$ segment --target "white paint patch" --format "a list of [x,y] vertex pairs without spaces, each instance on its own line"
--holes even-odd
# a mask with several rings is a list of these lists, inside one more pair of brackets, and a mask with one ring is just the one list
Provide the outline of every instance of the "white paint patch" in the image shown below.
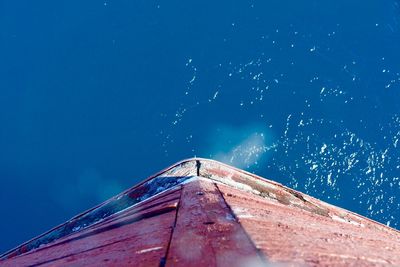
[[232,209],[234,213],[237,216],[235,217],[242,218],[253,218],[254,216],[248,213],[246,209],[239,207],[233,207]]
[[159,250],[163,248],[161,247],[154,247],[152,248],[144,249],[136,252],[136,254],[141,254],[149,252]]
[[333,215],[330,217],[334,220],[339,222],[352,224],[358,226],[365,227],[365,225],[361,223],[358,223],[358,222],[347,219],[345,219],[341,217],[334,215]]

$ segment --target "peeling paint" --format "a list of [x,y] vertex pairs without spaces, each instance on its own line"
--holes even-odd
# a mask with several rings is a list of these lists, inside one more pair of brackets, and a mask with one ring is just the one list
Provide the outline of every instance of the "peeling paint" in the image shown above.
[[144,249],[136,252],[136,254],[140,254],[149,252],[162,249],[162,247],[154,247],[152,248]]
[[[357,266],[376,265],[400,265],[400,256],[396,252],[400,250],[400,233],[393,229],[351,212],[331,205],[277,183],[214,161],[202,159],[193,159],[180,162],[149,178],[105,202],[75,217],[63,224],[23,244],[0,257],[0,266],[20,266],[50,263],[65,264],[70,262],[90,261],[96,264],[141,263],[147,266],[169,265],[184,266],[189,264],[193,266],[236,266],[240,257],[249,257],[263,263],[295,264],[308,266],[325,265]],[[214,256],[203,257],[204,252]],[[196,249],[187,249],[196,244]],[[124,250],[130,246],[129,254]],[[130,260],[123,260],[124,255]]]

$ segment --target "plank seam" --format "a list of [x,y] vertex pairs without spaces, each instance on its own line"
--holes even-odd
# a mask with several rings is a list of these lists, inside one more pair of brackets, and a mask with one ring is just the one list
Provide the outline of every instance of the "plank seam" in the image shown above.
[[254,248],[256,252],[256,253],[263,263],[268,264],[268,261],[265,254],[259,249],[258,249],[256,245],[253,241],[248,233],[239,221],[239,219],[233,211],[233,210],[226,200],[221,191],[217,183],[214,183],[220,195],[232,216],[233,216],[235,220],[243,231],[245,235],[248,239],[250,243]]
[[171,232],[167,247],[165,256],[164,257],[160,259],[160,262],[159,267],[165,267],[169,252],[172,241],[173,236],[175,228],[176,228],[177,221],[181,200],[183,188],[184,187],[180,186],[181,189],[180,192],[178,204],[176,208],[175,218],[173,226],[171,228]]

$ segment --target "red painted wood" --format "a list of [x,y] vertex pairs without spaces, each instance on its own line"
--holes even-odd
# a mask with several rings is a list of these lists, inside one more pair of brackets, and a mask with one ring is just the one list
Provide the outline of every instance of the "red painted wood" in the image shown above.
[[[180,194],[180,190],[159,198],[154,202],[162,204],[149,207],[149,203],[145,203],[148,208],[126,216],[121,216],[113,220],[93,226],[86,230],[84,230],[26,254],[8,260],[0,264],[2,266],[24,266],[37,264],[41,264],[54,266],[71,265],[77,266],[120,265],[132,264],[134,266],[158,266],[160,262],[166,255],[167,249],[170,239],[172,228],[175,222],[176,216],[177,198]],[[140,209],[139,205],[136,209]]]
[[[180,197],[181,189],[177,187],[177,189],[165,192],[150,200],[142,203],[134,207],[126,209],[122,212],[115,214],[111,216],[99,223],[91,227],[90,227],[89,231],[106,226],[112,223],[117,223],[122,222],[130,218],[134,218],[138,216],[138,214],[146,214],[151,213],[152,210],[158,211],[159,210],[171,208],[173,207],[176,208],[178,204]],[[75,235],[81,235],[82,233],[80,232]]]
[[[381,266],[385,265],[400,266],[400,236],[395,232],[389,231],[360,217],[359,223],[343,221],[302,209],[292,205],[285,205],[276,201],[223,185],[218,185],[219,188],[241,224],[259,249],[264,252],[268,260],[272,262],[289,263],[304,266]],[[339,213],[344,210],[331,206],[331,213]]]
[[[263,263],[260,258],[273,263],[284,263],[290,266],[400,266],[400,232],[349,211],[331,205],[276,183],[215,161],[200,159],[193,159],[180,162],[88,211],[13,250],[0,260],[0,266],[18,266],[39,265],[62,266],[66,265],[79,266],[157,266],[165,264],[169,266],[255,266]],[[189,177],[197,174],[203,177],[187,181]],[[82,230],[75,230],[79,226],[87,227]],[[105,218],[100,222],[96,222],[98,218]],[[179,187],[173,187],[185,180]],[[156,193],[168,189],[162,193]]]
[[262,264],[261,260],[257,255],[257,251],[241,227],[235,220],[220,193],[212,181],[197,180],[184,185],[179,209],[176,227],[174,229],[166,266],[244,266],[245,262],[250,260]]

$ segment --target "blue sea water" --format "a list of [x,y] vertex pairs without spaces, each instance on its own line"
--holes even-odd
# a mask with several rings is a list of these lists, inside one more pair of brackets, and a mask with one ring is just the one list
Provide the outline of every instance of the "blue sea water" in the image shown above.
[[203,1],[122,0],[82,1],[12,1],[2,0],[0,7],[0,251],[4,251],[61,223],[78,213],[137,183],[144,178],[181,159],[196,156],[216,159],[263,176],[396,228],[400,228],[400,31],[400,3],[394,0],[289,1],[285,0]]

